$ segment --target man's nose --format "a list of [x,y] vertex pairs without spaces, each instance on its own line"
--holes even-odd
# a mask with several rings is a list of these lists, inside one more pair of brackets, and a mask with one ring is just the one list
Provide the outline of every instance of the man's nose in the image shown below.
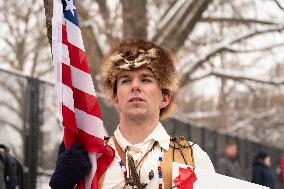
[[132,91],[140,91],[141,89],[141,83],[139,79],[138,78],[134,78],[132,81]]

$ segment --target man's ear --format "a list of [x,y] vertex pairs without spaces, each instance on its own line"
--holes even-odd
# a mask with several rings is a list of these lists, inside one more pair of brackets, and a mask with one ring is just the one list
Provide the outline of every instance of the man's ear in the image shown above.
[[162,99],[160,103],[160,109],[165,108],[170,103],[172,99],[173,93],[169,91],[166,91],[162,93]]
[[118,99],[117,95],[114,95],[112,98],[112,103],[114,107],[115,107],[117,111],[119,111],[118,104]]

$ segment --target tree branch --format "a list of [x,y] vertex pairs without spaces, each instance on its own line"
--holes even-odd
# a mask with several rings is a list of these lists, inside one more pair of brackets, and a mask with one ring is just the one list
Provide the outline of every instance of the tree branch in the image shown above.
[[[175,10],[175,14],[171,15],[168,19],[166,19],[167,15],[165,16],[164,20],[166,20],[163,25],[163,27],[159,28],[157,32],[154,36],[152,40],[157,43],[168,48],[170,48],[174,51],[176,51],[183,46],[184,43],[195,26],[200,19],[202,15],[206,10],[208,6],[213,0],[194,0],[192,1],[186,1],[179,7],[181,1],[177,1],[174,6],[176,6]],[[168,15],[169,14],[173,11],[169,11]]]
[[6,107],[7,109],[17,114],[19,117],[20,119],[22,117],[21,112],[18,112],[20,111],[11,105],[11,104],[4,101],[0,101],[0,106]]
[[270,79],[266,79],[258,78],[250,76],[245,75],[242,73],[238,73],[234,71],[228,70],[224,70],[212,69],[212,70],[206,73],[201,76],[196,77],[191,79],[189,82],[200,80],[206,78],[210,76],[215,76],[220,78],[229,79],[236,81],[249,81],[264,84],[279,86],[280,85],[284,85],[284,77],[280,78]]
[[280,24],[274,22],[262,20],[247,18],[238,18],[230,17],[232,18],[220,17],[204,17],[199,21],[204,22],[227,22],[231,24],[257,24],[268,25],[272,25],[276,26]]
[[271,49],[284,46],[284,42],[276,44],[275,44],[264,47],[259,48],[255,49],[239,50],[240,49],[226,48],[223,50],[226,51],[234,53],[251,53],[255,52],[264,51],[271,50]]
[[282,7],[278,0],[271,0],[274,1],[281,10],[284,11],[284,7]]
[[8,65],[9,65],[13,68],[15,69],[17,66],[16,65],[16,61],[15,60],[11,60],[10,55],[9,57],[9,53],[5,52],[2,52],[4,53],[0,55],[1,60],[0,58],[0,60],[3,64],[8,63]]
[[32,63],[31,74],[32,78],[34,76],[38,65],[39,65],[38,62],[38,58],[40,54],[41,49],[44,47],[45,43],[43,43],[43,41],[45,38],[44,34],[41,31],[39,35],[39,36],[35,41],[34,49],[36,49],[33,55]]
[[0,124],[6,126],[4,125],[11,127],[12,128],[21,134],[22,133],[22,129],[18,128],[16,125],[6,120],[0,119]]
[[104,0],[96,0],[96,1],[99,6],[99,10],[101,14],[105,21],[106,23],[109,19],[109,8],[108,10],[106,3],[108,3]]
[[[191,79],[186,82],[189,83],[201,80],[210,77],[208,76],[212,76],[211,72],[207,72],[207,73],[194,77],[190,78]],[[182,84],[183,86],[186,84]]]
[[269,33],[276,32],[282,32],[284,30],[284,26],[279,26],[281,27],[272,28],[266,29],[268,30],[257,31],[247,34],[232,41],[231,42],[230,44],[232,44],[240,42],[249,38],[254,37],[258,35]]
[[44,76],[44,75],[53,71],[53,67],[51,65],[50,67],[44,70],[40,71],[38,71],[36,75],[38,76],[36,77],[39,77]]
[[11,37],[10,39],[11,35],[10,37],[4,38],[3,39],[4,42],[10,47],[13,52],[17,52],[16,51],[15,43],[14,45],[11,41]]
[[181,81],[182,85],[186,83],[187,80],[190,80],[190,77],[193,72],[200,67],[205,63],[211,58],[224,51],[229,49],[228,47],[233,44],[238,43],[242,41],[258,35],[274,32],[281,32],[284,30],[284,26],[281,27],[273,28],[272,28],[265,30],[259,31],[255,31],[232,40],[226,43],[220,45],[215,48],[214,49],[214,50],[207,54],[203,56],[196,62],[191,64],[191,65],[188,70],[183,75]]
[[6,81],[0,81],[0,86],[1,86],[6,90],[10,93],[9,94],[13,95],[11,96],[15,98],[17,102],[20,102],[20,97],[16,95],[19,93],[13,88],[8,85]]
[[250,117],[246,118],[245,119],[238,122],[234,125],[228,128],[226,132],[230,133],[234,132],[238,129],[245,127],[251,123],[253,119]]
[[232,72],[230,73],[215,69],[211,71],[211,75],[215,75],[213,76],[224,78],[238,81],[243,80],[251,81],[254,82],[263,84],[276,85],[274,86],[283,85],[284,83],[284,78],[268,79],[257,78],[249,76],[247,76],[241,73],[236,73]]

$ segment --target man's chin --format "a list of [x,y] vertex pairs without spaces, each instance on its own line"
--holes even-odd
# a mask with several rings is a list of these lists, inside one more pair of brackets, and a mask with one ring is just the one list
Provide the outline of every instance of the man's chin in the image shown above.
[[134,111],[136,112],[131,112],[127,113],[127,119],[132,121],[139,122],[144,122],[146,119],[147,121],[148,115],[146,111]]

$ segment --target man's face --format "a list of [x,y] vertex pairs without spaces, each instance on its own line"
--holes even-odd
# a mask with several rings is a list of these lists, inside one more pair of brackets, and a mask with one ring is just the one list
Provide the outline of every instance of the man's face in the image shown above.
[[227,146],[225,152],[228,157],[235,158],[237,155],[237,145],[232,145],[234,144]]
[[171,94],[165,94],[163,95],[158,81],[152,71],[148,68],[139,68],[139,69],[128,71],[124,71],[118,76],[117,81],[117,92],[113,99],[113,102],[116,108],[119,112],[122,119],[126,119],[134,121],[140,121],[142,122],[147,119],[154,119],[159,117],[160,109],[166,107],[169,103],[171,99]]
[[263,161],[263,163],[265,166],[270,167],[272,163],[271,161],[271,157],[269,156],[267,156]]

